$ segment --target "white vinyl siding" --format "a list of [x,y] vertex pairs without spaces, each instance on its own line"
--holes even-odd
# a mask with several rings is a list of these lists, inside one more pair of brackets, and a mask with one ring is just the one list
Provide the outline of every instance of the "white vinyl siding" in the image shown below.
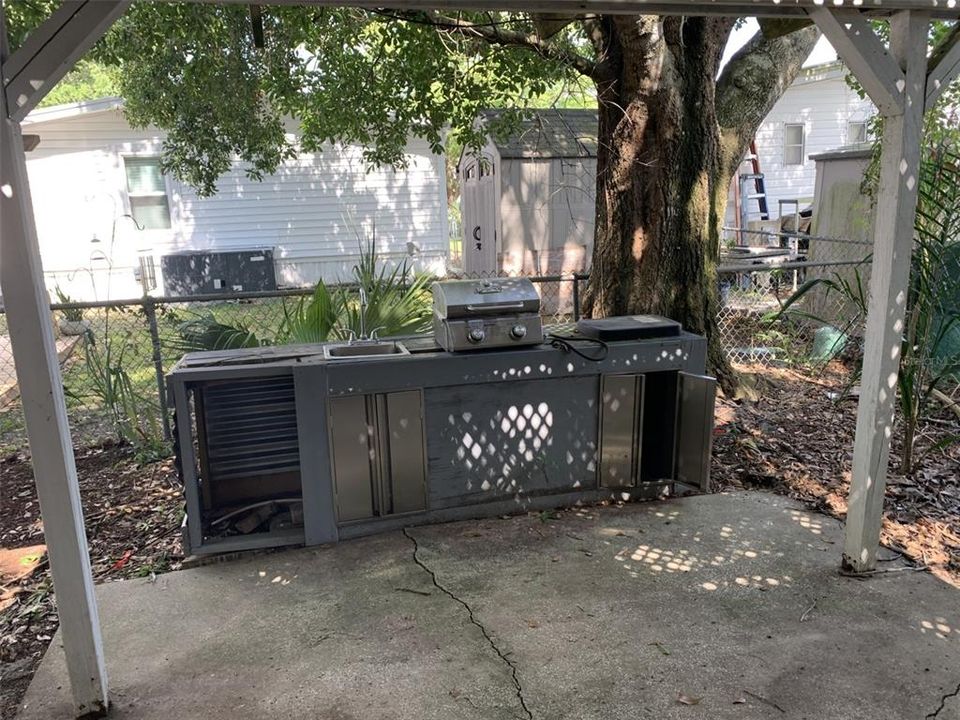
[[784,124],[784,165],[790,166],[801,165],[804,163],[804,149],[805,131],[804,124]]
[[[44,269],[51,289],[58,283],[76,299],[107,299],[105,273],[110,275],[110,298],[138,297],[143,290],[133,277],[143,254],[158,259],[165,254],[186,250],[226,251],[268,247],[274,249],[277,279],[281,286],[307,286],[322,278],[327,281],[347,280],[362,243],[375,237],[381,257],[394,263],[408,261],[416,268],[442,272],[448,247],[444,158],[431,153],[425,141],[409,141],[406,169],[379,168],[369,172],[360,147],[324,145],[322,152],[302,153],[259,182],[248,178],[239,162],[219,179],[217,194],[205,198],[172,177],[163,178],[170,223],[166,229],[138,229],[126,213],[143,220],[147,208],[134,197],[149,197],[160,188],[156,172],[139,168],[136,177],[128,178],[128,163],[160,156],[164,134],[157,129],[133,130],[119,109],[98,109],[43,121],[44,111],[37,111],[27,119],[24,131],[41,136],[39,147],[27,157]],[[289,138],[296,143],[296,124],[289,123]],[[135,184],[128,204],[128,179]],[[149,224],[163,225],[161,214]]]
[[[816,167],[810,156],[832,150],[847,144],[848,123],[868,120],[876,112],[871,102],[858,96],[845,82],[845,71],[840,65],[806,69],[778,101],[758,129],[756,135],[757,149],[762,172],[765,177],[765,186],[771,217],[776,217],[779,199],[800,199],[805,206],[813,201]],[[802,165],[785,165],[784,125],[804,124],[804,151]],[[733,222],[733,201],[728,203],[728,224]]]

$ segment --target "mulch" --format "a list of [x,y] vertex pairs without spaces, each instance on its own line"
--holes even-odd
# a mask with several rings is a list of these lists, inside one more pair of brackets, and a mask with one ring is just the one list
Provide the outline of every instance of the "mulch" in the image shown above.
[[[741,368],[748,385],[754,387],[753,399],[719,399],[713,463],[714,489],[752,488],[783,493],[810,504],[810,508],[842,519],[846,511],[857,403],[842,391],[849,385],[849,372],[838,363],[815,375],[786,370]],[[152,575],[180,568],[182,558],[179,533],[183,504],[173,460],[139,465],[131,449],[114,444],[78,451],[77,466],[93,572],[97,582]],[[16,551],[0,560],[0,720],[13,720],[19,701],[58,626],[51,581],[43,550],[43,531],[30,463],[23,455],[0,458],[0,550]],[[945,410],[934,414],[921,428],[918,470],[908,477],[893,470],[899,463],[899,438],[895,430],[882,536],[885,545],[960,588],[960,443],[930,450],[952,435],[960,435],[960,419]]]
[[[77,467],[93,573],[97,583],[132,577],[144,577],[178,568],[181,558],[179,528],[182,515],[181,491],[172,459],[139,466],[129,448],[113,444],[77,451]],[[30,462],[23,456],[16,453],[0,460],[0,549],[25,549],[13,556],[14,562],[0,563],[0,720],[13,720],[17,706],[58,625],[51,579],[43,549],[43,529]],[[34,567],[31,573],[17,572],[29,562]]]
[[[857,412],[856,392],[847,369],[837,362],[820,373],[804,374],[790,370],[766,369],[744,375],[753,385],[753,399],[718,400],[712,479],[715,489],[754,488],[778,492],[808,503],[812,509],[843,520],[846,514]],[[960,442],[951,442],[951,438],[960,438],[960,418],[942,406],[931,405],[929,417],[920,424],[915,454],[918,459],[910,476],[899,473],[902,446],[899,421],[893,429],[881,541],[886,546],[960,589]]]

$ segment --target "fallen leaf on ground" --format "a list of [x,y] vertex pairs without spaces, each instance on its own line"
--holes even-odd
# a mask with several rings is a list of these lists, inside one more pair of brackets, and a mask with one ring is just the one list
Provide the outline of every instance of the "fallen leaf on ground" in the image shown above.
[[692,706],[693,705],[697,705],[701,702],[702,698],[698,697],[694,697],[687,695],[683,693],[678,693],[677,702],[680,704]]
[[115,570],[119,570],[123,568],[127,563],[133,554],[133,549],[129,549],[113,564],[112,569]]

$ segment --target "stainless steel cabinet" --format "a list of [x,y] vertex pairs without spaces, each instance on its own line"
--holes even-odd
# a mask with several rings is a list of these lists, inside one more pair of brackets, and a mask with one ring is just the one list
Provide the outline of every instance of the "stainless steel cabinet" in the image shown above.
[[373,513],[373,472],[371,460],[373,453],[372,437],[374,428],[368,424],[367,403],[365,396],[334,397],[329,401],[330,417],[330,434],[338,521],[347,521],[371,517]]
[[680,372],[678,376],[676,438],[675,480],[705,492],[709,490],[709,480],[717,380],[712,377]]
[[644,390],[644,375],[604,375],[601,383],[599,483],[601,487],[612,488],[636,486],[641,447],[640,439],[642,435]]
[[599,486],[603,488],[635,487],[638,483],[666,484],[674,482],[704,491],[708,490],[716,383],[712,377],[681,372],[655,372],[646,374],[611,374],[602,376],[600,394],[599,444]]
[[343,522],[393,514],[419,511],[426,508],[425,462],[422,391],[415,390],[401,392],[333,398],[329,401],[330,431],[338,522]]

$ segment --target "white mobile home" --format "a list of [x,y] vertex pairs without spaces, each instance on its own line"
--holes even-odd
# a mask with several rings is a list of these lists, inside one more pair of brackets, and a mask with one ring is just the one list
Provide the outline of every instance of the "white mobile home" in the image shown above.
[[[205,291],[251,290],[266,286],[290,287],[348,278],[362,242],[375,235],[381,258],[395,262],[407,260],[417,267],[443,272],[448,244],[444,157],[432,154],[425,141],[410,140],[407,167],[399,170],[387,168],[369,171],[358,146],[329,146],[319,153],[302,153],[259,182],[248,178],[238,162],[218,181],[218,193],[200,198],[194,189],[160,172],[159,159],[165,134],[156,129],[135,130],[125,121],[120,98],[109,99],[37,110],[24,121],[24,134],[39,136],[39,144],[28,156],[28,166],[42,257],[48,289],[59,286],[74,299],[115,299],[162,293],[175,283],[163,277],[164,258],[188,258],[188,265],[209,254],[240,257],[244,261],[210,278]],[[289,138],[296,142],[296,123],[289,122]]]
[[[764,179],[770,218],[779,217],[780,201],[798,201],[803,208],[813,203],[816,178],[816,162],[810,157],[844,146],[867,142],[868,121],[877,111],[868,99],[861,98],[846,82],[847,71],[840,61],[805,67],[766,117],[756,133],[757,153]],[[734,225],[733,202],[728,205],[728,225]],[[758,218],[755,204],[750,204],[751,220]],[[784,205],[784,214],[793,214],[793,206]]]

